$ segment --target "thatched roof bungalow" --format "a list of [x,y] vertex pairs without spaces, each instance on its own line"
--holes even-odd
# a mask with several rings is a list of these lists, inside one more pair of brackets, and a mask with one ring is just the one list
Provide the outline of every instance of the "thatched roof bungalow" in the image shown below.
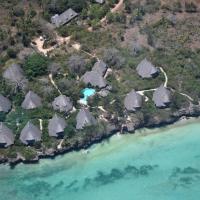
[[14,144],[14,135],[11,129],[10,129],[2,122],[0,122],[0,146],[3,147],[7,147],[13,144]]
[[139,76],[143,78],[151,78],[157,76],[159,72],[158,69],[159,68],[157,68],[149,61],[145,58],[145,59],[140,62],[137,67],[136,70]]
[[107,64],[101,60],[99,61],[97,61],[94,65],[92,69],[92,71],[94,71],[98,73],[103,77],[105,74],[108,68]]
[[23,107],[21,108],[28,109],[26,110],[37,108],[41,106],[42,106],[42,102],[40,97],[35,93],[33,91],[29,91],[26,95],[24,101],[23,101],[21,106]]
[[55,114],[52,119],[49,120],[48,129],[49,136],[58,137],[63,137],[65,128],[67,127],[67,124],[65,120],[57,115],[58,114]]
[[26,145],[30,145],[34,143],[35,142],[41,141],[41,133],[40,129],[36,126],[34,125],[29,121],[26,125],[22,130],[20,135],[20,139],[22,143]]
[[91,84],[91,86],[101,88],[103,88],[107,86],[106,80],[97,72],[95,71],[88,71],[90,72],[86,72],[82,77],[81,80],[86,84]]
[[87,126],[95,125],[97,122],[93,115],[90,113],[88,109],[82,108],[79,112],[76,117],[76,129],[82,129]]
[[155,92],[153,94],[153,100],[156,106],[156,107],[160,108],[167,107],[171,102],[171,94],[169,90],[162,84],[159,88],[157,88]]
[[127,94],[124,100],[124,104],[125,108],[129,111],[135,111],[140,108],[141,108],[142,104],[142,96],[139,94],[134,90],[131,91],[131,92]]
[[64,95],[59,95],[61,96],[56,97],[53,102],[52,105],[54,110],[58,110],[58,111],[67,113],[73,109],[73,105],[69,97],[68,97]]
[[12,107],[10,100],[2,95],[0,93],[0,112],[5,112],[6,113],[10,111],[11,109],[11,105]]

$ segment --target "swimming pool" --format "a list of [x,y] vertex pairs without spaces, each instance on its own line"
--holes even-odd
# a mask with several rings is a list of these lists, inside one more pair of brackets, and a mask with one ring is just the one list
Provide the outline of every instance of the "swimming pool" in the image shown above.
[[80,103],[86,105],[87,105],[87,101],[89,97],[94,95],[96,92],[96,90],[92,88],[86,88],[82,90],[81,93],[82,95],[83,93],[84,97],[80,99]]

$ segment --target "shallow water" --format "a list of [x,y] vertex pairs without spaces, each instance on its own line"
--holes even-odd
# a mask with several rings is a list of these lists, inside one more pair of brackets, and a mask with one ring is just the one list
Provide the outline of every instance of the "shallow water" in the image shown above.
[[[20,164],[13,171],[7,166],[0,166],[0,199],[3,200],[123,200],[199,200],[200,194],[200,121],[196,121],[185,125],[165,128],[148,131],[143,131],[139,134],[133,135],[115,136],[103,143],[93,146],[89,150],[90,153],[86,154],[85,151],[75,152],[62,156],[57,157],[55,160],[42,160],[40,164],[32,165],[26,165]],[[146,135],[147,132],[153,132],[155,133]]]
[[93,96],[96,92],[96,90],[92,88],[86,88],[81,91],[81,92],[84,96],[84,97],[80,99],[80,103],[86,105],[87,105],[88,101],[87,103],[89,97]]

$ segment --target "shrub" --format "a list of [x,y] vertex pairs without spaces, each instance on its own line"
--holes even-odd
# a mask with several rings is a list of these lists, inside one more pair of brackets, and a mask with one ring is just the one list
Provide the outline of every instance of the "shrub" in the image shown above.
[[174,2],[172,9],[172,11],[177,12],[182,12],[182,6],[180,2],[178,1],[176,2]]
[[32,149],[28,147],[26,148],[21,152],[22,154],[22,156],[24,156],[26,160],[31,160],[35,158],[36,156],[36,152]]
[[189,3],[191,2],[186,2],[185,5],[185,11],[188,12],[197,12],[197,7],[193,2]]
[[14,9],[13,7],[13,15],[17,17],[21,17],[24,16],[25,13],[23,9],[19,7],[15,7]]
[[84,59],[80,56],[76,55],[72,55],[69,59],[67,64],[68,64],[70,72],[70,73],[74,74],[81,75],[85,72],[86,68]]
[[15,49],[11,48],[10,47],[7,51],[7,55],[11,58],[16,58],[17,51]]
[[110,49],[105,49],[104,54],[104,60],[107,64],[116,68],[116,69],[120,69],[123,65],[125,62],[124,56],[123,58],[120,54],[120,51],[115,48],[108,48]]
[[8,157],[11,158],[17,158],[17,153],[14,149],[10,148],[7,154]]
[[36,77],[40,75],[44,75],[47,71],[48,63],[48,58],[45,57],[39,54],[32,54],[26,61],[24,65],[24,70],[29,79],[33,79],[31,78]]

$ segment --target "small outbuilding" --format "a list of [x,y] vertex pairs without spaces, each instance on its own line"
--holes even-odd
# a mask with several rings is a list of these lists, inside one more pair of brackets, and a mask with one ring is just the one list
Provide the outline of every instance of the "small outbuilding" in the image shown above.
[[57,14],[52,17],[51,18],[51,23],[55,25],[57,27],[59,27],[69,22],[73,19],[78,16],[78,12],[77,14],[73,9],[70,8],[64,12],[63,13],[59,15]]
[[13,144],[14,144],[14,135],[11,129],[10,129],[2,122],[0,122],[0,147],[7,147]]
[[36,142],[41,141],[41,133],[40,129],[29,121],[26,125],[22,130],[20,135],[20,139],[22,143],[26,145],[30,145]]
[[81,79],[84,83],[88,85],[89,84],[91,84],[91,86],[101,88],[103,88],[107,86],[107,82],[106,81],[98,72],[94,71],[91,71],[87,72],[83,75]]
[[108,67],[106,63],[101,60],[99,61],[97,61],[94,65],[92,69],[92,71],[94,71],[98,73],[103,77],[104,76],[106,72]]
[[58,137],[63,137],[64,135],[64,131],[67,126],[67,124],[65,120],[57,115],[58,114],[55,114],[52,119],[49,120],[48,128],[49,136]]
[[73,109],[73,105],[69,97],[68,97],[64,95],[59,95],[61,96],[56,97],[53,102],[52,105],[54,110],[58,110],[58,111],[67,113]]
[[23,101],[21,106],[23,107],[21,108],[28,109],[26,110],[37,108],[41,106],[42,106],[42,102],[40,97],[35,93],[33,91],[29,91],[26,95],[24,101]]
[[162,84],[159,88],[157,88],[153,94],[153,100],[156,106],[156,107],[161,108],[167,107],[171,102],[171,94],[169,90]]
[[95,125],[97,122],[93,115],[90,113],[88,109],[82,108],[79,112],[76,117],[76,129],[82,129],[87,126]]
[[129,111],[135,111],[139,109],[140,107],[141,109],[142,103],[142,96],[139,94],[133,89],[130,93],[127,94],[125,98],[124,103],[125,108]]
[[5,78],[8,82],[19,85],[25,82],[26,81],[23,70],[22,69],[19,64],[13,64],[7,68],[3,73],[3,78]]
[[139,76],[143,78],[152,78],[158,75],[159,71],[158,72],[158,68],[157,68],[149,61],[145,58],[145,59],[140,62],[137,67],[136,70]]
[[0,112],[5,112],[6,113],[10,111],[11,109],[11,103],[9,99],[5,97],[1,94],[0,95]]

